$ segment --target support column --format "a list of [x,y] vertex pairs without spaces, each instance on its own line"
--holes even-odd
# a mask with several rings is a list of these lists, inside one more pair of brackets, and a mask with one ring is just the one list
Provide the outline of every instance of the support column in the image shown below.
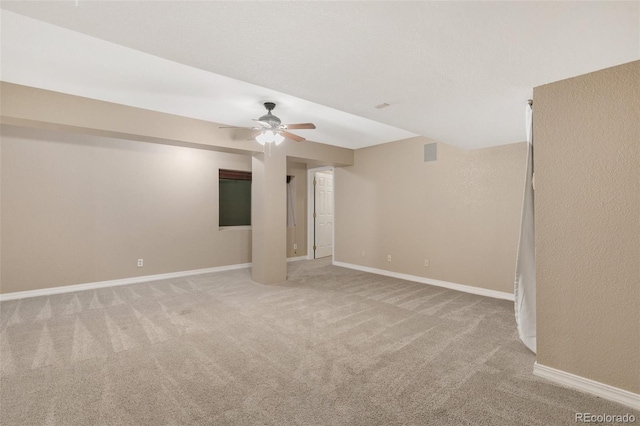
[[287,268],[286,259],[286,154],[274,146],[269,156],[269,147],[266,147],[266,153],[255,154],[252,159],[252,211],[251,215],[252,227],[252,280],[262,284],[271,284],[286,281]]

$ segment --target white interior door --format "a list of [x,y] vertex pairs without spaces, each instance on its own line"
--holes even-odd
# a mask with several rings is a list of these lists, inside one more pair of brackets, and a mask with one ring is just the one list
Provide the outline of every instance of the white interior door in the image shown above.
[[332,255],[333,247],[333,226],[334,222],[333,189],[333,176],[331,173],[315,172],[315,224],[314,228],[315,236],[315,259]]

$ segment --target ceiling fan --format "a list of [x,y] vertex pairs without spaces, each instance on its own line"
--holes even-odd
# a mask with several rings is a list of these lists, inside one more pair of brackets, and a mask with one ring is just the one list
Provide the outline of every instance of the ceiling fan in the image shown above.
[[[255,138],[260,144],[270,143],[274,142],[278,145],[286,138],[290,139],[296,142],[300,142],[305,140],[305,138],[289,132],[288,130],[295,129],[314,129],[317,127],[312,123],[282,124],[280,118],[272,114],[272,110],[277,106],[274,102],[265,102],[264,105],[268,113],[254,120],[259,126],[250,128],[252,130],[259,131]],[[220,128],[236,128],[238,127],[227,126]]]

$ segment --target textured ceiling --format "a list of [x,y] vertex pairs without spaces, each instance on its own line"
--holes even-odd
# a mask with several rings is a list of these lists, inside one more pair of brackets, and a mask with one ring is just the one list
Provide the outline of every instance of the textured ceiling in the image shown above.
[[[99,49],[86,37],[75,44],[67,31],[41,44],[59,47],[54,54],[42,54],[40,60],[59,61],[69,56],[68,46],[82,50],[70,54],[82,57],[64,72],[64,65],[48,77],[44,67],[39,70],[40,87],[58,84],[67,75],[66,84],[95,98],[91,91],[102,91],[104,96],[117,95],[120,102],[134,104],[143,99],[147,108],[189,115],[230,124],[247,125],[246,119],[261,115],[260,102],[271,96],[281,96],[282,108],[275,111],[285,121],[312,121],[335,127],[331,133],[302,134],[310,139],[342,146],[360,147],[419,134],[468,149],[524,141],[524,105],[536,86],[634,60],[640,59],[640,3],[632,2],[185,2],[80,2],[3,2],[1,8],[149,54],[133,59],[137,52],[103,44]],[[5,17],[3,13],[2,76],[21,74],[4,61],[25,60],[11,46],[20,28],[5,41]],[[82,83],[73,83],[85,62],[90,64]],[[140,79],[151,64],[159,69],[146,72],[154,78]],[[130,55],[129,63],[117,63],[121,55]],[[112,78],[117,64],[122,79]],[[391,105],[381,110],[373,107],[384,102]],[[372,121],[386,124],[375,131]]]

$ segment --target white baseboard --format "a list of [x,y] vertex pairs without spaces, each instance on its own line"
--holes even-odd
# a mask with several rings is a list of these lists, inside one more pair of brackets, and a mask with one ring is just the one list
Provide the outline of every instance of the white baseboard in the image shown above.
[[558,384],[582,391],[602,398],[611,401],[627,406],[636,410],[640,410],[640,394],[637,394],[579,376],[539,364],[535,362],[533,370],[534,375],[548,380]]
[[[201,274],[239,269],[250,267],[252,263],[239,264],[170,273],[142,276],[113,280],[48,288],[0,294],[0,301],[10,300],[87,290],[107,287],[125,285]],[[333,261],[334,265],[376,274],[447,288],[464,292],[514,301],[513,294],[442,281],[363,266],[341,262]],[[289,262],[307,260],[309,256],[301,256],[286,259]]]
[[94,289],[153,281],[167,279],[217,272],[233,270],[246,268],[251,266],[251,263],[237,264],[217,267],[160,274],[134,277],[90,283],[62,286],[49,288],[0,294],[0,302],[4,301],[41,296],[45,296],[64,293]]
[[460,284],[443,281],[417,276],[401,273],[379,269],[353,264],[337,261],[333,261],[333,265],[347,268],[405,280],[441,287],[468,293],[495,298],[514,301],[514,294]]

